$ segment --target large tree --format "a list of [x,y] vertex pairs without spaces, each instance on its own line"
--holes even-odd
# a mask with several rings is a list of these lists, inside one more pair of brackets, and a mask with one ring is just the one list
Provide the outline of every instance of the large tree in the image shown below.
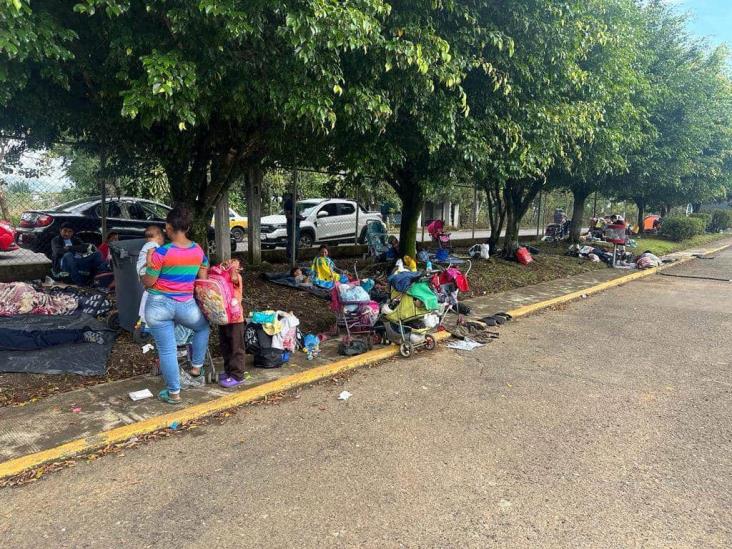
[[583,225],[586,200],[593,193],[601,191],[608,195],[616,191],[611,186],[613,177],[624,173],[628,168],[628,157],[651,137],[653,130],[638,100],[648,89],[647,77],[642,70],[644,51],[642,46],[643,18],[639,7],[633,0],[610,0],[598,7],[597,15],[608,30],[603,41],[591,50],[587,58],[581,65],[586,70],[586,80],[580,91],[583,97],[599,106],[602,117],[595,132],[587,139],[578,140],[575,155],[561,158],[550,172],[549,183],[551,187],[568,189],[573,194],[573,210],[571,214],[570,239],[577,243]]
[[[366,89],[347,92],[342,63],[356,52],[388,47],[392,38],[381,34],[381,21],[389,16],[390,6],[382,0],[356,0],[351,2],[278,0],[239,2],[169,0],[86,0],[78,2],[13,0],[2,12],[3,22],[8,22],[10,39],[0,46],[0,75],[17,75],[17,83],[1,94],[0,129],[42,135],[52,140],[61,130],[81,143],[91,143],[113,155],[159,163],[165,169],[173,199],[194,209],[197,238],[203,238],[216,201],[249,166],[263,162],[275,142],[296,136],[326,134],[336,123],[335,103],[344,95],[358,123],[370,125],[373,118],[381,116],[381,105],[373,103]],[[29,54],[21,50],[31,35],[46,45]],[[348,116],[339,121],[348,126]]]
[[[394,2],[390,16],[385,22],[384,34],[395,38],[387,47],[371,49],[347,65],[345,73],[353,94],[367,95],[380,109],[383,116],[370,125],[363,124],[364,133],[360,135],[336,133],[331,145],[332,157],[337,165],[349,169],[356,177],[361,174],[375,177],[390,183],[402,202],[400,237],[402,252],[415,255],[417,224],[426,197],[439,188],[450,184],[455,174],[455,150],[457,125],[468,113],[466,97],[460,83],[467,72],[476,67],[485,72],[494,85],[502,86],[502,78],[491,65],[492,54],[509,45],[507,39],[481,11],[493,2],[420,2]],[[344,101],[343,108],[347,114],[353,107]]]
[[587,69],[584,65],[594,49],[606,42],[609,30],[602,18],[603,3],[598,0],[554,2],[546,0],[529,0],[514,4],[508,10],[499,2],[492,2],[481,15],[492,22],[516,46],[503,49],[495,60],[496,71],[505,79],[504,93],[495,93],[495,85],[480,71],[472,70],[465,83],[471,115],[464,125],[461,144],[466,149],[466,159],[474,164],[478,178],[494,203],[501,200],[502,206],[494,210],[499,230],[501,220],[505,219],[506,232],[503,249],[505,255],[512,256],[517,246],[520,222],[533,200],[545,185],[549,171],[558,162],[577,154],[578,142],[592,138],[602,117],[600,107],[581,92],[587,81]]
[[640,227],[647,208],[654,207],[666,210],[672,206],[709,198],[722,193],[730,178],[729,161],[732,148],[732,99],[728,68],[728,52],[723,46],[710,51],[703,42],[692,38],[686,29],[686,16],[678,14],[662,2],[652,2],[644,6],[644,30],[643,45],[645,63],[642,68],[649,82],[648,91],[637,98],[638,107],[646,111],[652,128],[650,136],[639,150],[629,156],[627,173],[616,178],[619,197],[634,200],[638,209],[638,223]]

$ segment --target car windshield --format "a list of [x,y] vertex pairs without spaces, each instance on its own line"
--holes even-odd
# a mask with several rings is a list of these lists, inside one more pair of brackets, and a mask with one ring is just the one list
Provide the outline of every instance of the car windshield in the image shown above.
[[[297,208],[298,212],[301,216],[306,217],[310,215],[318,205],[322,203],[321,199],[316,201],[302,201],[297,203]],[[286,215],[284,209],[279,212],[280,215]]]
[[81,206],[95,202],[99,198],[91,197],[86,197],[67,202],[53,207],[51,211],[63,212],[67,212],[76,209]]

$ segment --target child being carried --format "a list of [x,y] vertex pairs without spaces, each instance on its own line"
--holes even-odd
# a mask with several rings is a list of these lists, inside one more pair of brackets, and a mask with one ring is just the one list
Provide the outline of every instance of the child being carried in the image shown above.
[[[150,258],[155,250],[164,244],[164,237],[162,229],[155,225],[149,225],[145,231],[145,237],[147,241],[141,249],[137,260],[136,267],[137,274],[141,277],[146,274],[146,269],[150,262]],[[144,316],[145,306],[149,292],[145,289],[141,299],[139,309],[140,324],[145,324]]]

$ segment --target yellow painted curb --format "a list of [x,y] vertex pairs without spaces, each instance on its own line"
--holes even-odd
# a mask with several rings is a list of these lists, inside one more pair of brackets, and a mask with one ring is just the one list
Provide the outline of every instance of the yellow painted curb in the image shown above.
[[[509,314],[515,318],[528,315],[547,308],[560,304],[580,299],[583,295],[586,296],[628,283],[632,281],[651,276],[662,270],[679,265],[694,259],[694,256],[681,257],[678,261],[658,267],[636,272],[607,281],[585,289],[573,292],[547,300],[524,306],[508,311]],[[702,251],[699,255],[707,255],[719,252],[731,246],[732,244],[728,244],[723,246],[709,250]]]
[[[174,422],[182,423],[211,415],[215,413],[259,400],[271,395],[289,390],[331,377],[344,372],[368,365],[399,355],[399,346],[392,345],[356,356],[343,359],[330,364],[316,367],[206,402],[179,409],[166,414],[153,417],[129,425],[116,428],[88,437],[77,439],[47,450],[30,454],[0,463],[0,479],[15,475],[48,462],[61,460],[82,453],[101,448],[108,445],[123,442],[135,436],[139,436],[169,427]],[[433,335],[438,342],[450,337],[449,332],[439,332]]]

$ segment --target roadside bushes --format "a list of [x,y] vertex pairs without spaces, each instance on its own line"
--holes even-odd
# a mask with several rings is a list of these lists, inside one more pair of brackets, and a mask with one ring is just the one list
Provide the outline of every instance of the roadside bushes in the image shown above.
[[713,211],[709,224],[709,231],[715,233],[726,230],[732,226],[732,210],[722,210],[718,209]]
[[696,213],[693,213],[688,216],[691,218],[699,219],[703,220],[705,228],[709,227],[712,218],[712,214],[711,213],[703,212],[704,213],[700,212]]
[[673,241],[678,242],[704,233],[706,228],[706,221],[697,217],[673,216],[675,217],[666,217],[663,221],[661,228],[661,235]]

